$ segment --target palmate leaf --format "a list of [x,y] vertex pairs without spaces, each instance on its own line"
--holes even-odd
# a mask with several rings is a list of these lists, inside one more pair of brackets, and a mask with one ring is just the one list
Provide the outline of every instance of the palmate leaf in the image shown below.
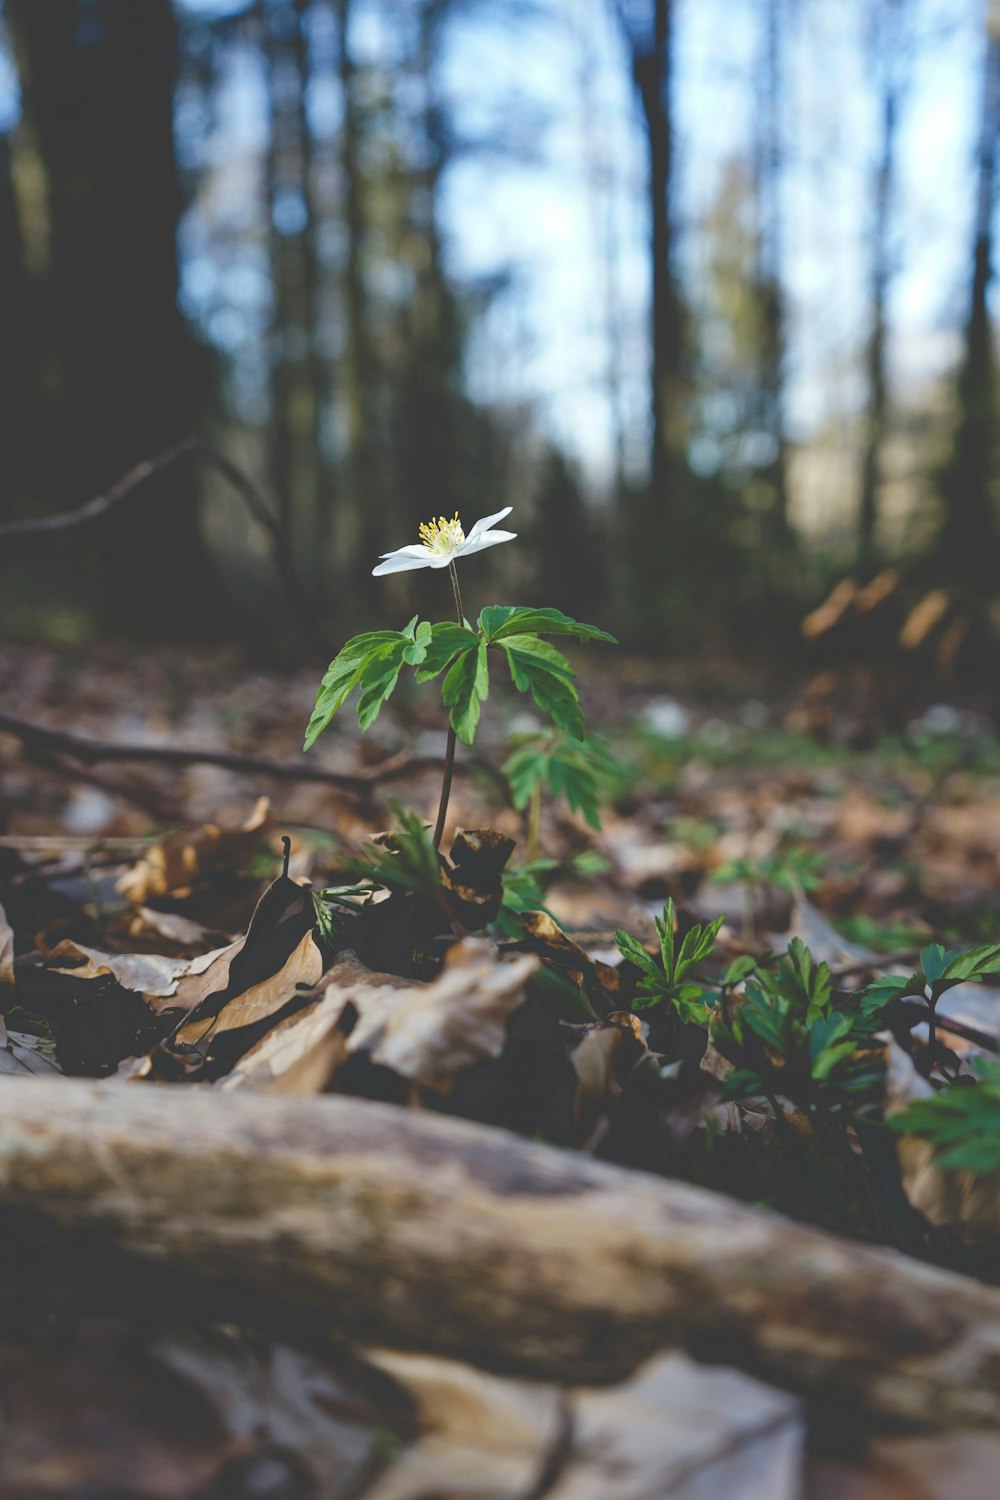
[[467,745],[472,745],[480,716],[481,704],[489,694],[489,673],[486,641],[477,639],[475,646],[462,649],[455,657],[445,677],[442,688],[442,700],[450,712],[450,722],[460,740]]
[[608,795],[625,772],[606,746],[598,740],[589,738],[582,741],[554,732],[542,732],[522,739],[504,764],[503,770],[510,786],[513,805],[520,809],[527,805],[536,789],[545,786],[553,796],[562,796],[572,811],[580,813],[592,828],[599,829],[601,825],[599,808],[603,795]]
[[415,667],[415,675],[418,682],[424,682],[432,679],[453,662],[456,656],[477,647],[480,639],[476,632],[455,622],[441,622],[431,627],[429,640],[423,660]]
[[528,633],[533,635],[562,634],[584,641],[594,640],[617,644],[616,638],[605,631],[578,621],[556,609],[498,606],[487,606],[481,613],[478,620],[479,628],[490,643],[499,642],[513,635]]
[[577,690],[573,681],[574,673],[568,662],[555,648],[534,636],[518,633],[497,643],[505,654],[513,683],[519,691],[530,691],[537,705],[558,727],[580,741],[584,736],[583,717]]
[[369,728],[394,689],[403,664],[416,665],[424,661],[432,636],[432,627],[426,622],[418,624],[415,616],[402,632],[382,631],[364,633],[350,639],[331,663],[321,683],[305,737],[304,749],[309,750],[356,688],[362,689],[357,709],[358,721],[363,731]]
[[901,1112],[888,1119],[887,1124],[896,1132],[923,1137],[933,1145],[937,1165],[947,1171],[962,1170],[983,1174],[1000,1171],[1000,1063],[979,1063],[979,1080],[975,1085],[955,1084],[931,1097],[914,1101]]

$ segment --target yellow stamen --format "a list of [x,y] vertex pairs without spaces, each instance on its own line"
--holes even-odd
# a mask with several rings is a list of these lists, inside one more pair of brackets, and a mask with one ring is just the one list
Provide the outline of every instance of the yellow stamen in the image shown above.
[[421,542],[438,555],[448,554],[464,542],[465,535],[457,513],[451,521],[442,516],[420,525],[418,532]]

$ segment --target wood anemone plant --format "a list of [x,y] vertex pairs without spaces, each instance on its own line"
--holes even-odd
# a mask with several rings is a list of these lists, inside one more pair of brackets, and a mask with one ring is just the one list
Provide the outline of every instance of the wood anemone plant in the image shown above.
[[493,529],[493,523],[509,515],[510,507],[475,523],[467,536],[457,515],[450,521],[440,518],[420,527],[420,542],[387,554],[372,572],[377,576],[426,567],[449,570],[456,618],[435,623],[411,619],[404,629],[368,632],[349,639],[331,663],[321,683],[306,734],[304,747],[308,750],[357,688],[357,718],[363,733],[371,726],[396,686],[404,665],[412,668],[419,683],[441,677],[442,702],[448,713],[448,738],[433,843],[438,848],[444,833],[458,741],[472,746],[489,687],[490,651],[504,657],[515,688],[528,693],[556,728],[579,742],[584,740],[584,722],[573,670],[565,656],[543,637],[556,635],[587,641],[617,642],[609,633],[577,621],[557,609],[491,605],[482,610],[474,627],[465,616],[455,560],[513,538],[514,533]]

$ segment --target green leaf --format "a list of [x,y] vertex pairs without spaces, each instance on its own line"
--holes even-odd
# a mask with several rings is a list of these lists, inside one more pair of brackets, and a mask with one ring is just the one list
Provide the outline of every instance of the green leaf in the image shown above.
[[953,981],[978,979],[986,975],[1000,973],[1000,944],[988,944],[964,951],[946,955],[947,963],[940,977]]
[[757,959],[751,955],[745,954],[739,956],[732,961],[726,970],[721,982],[723,987],[731,987],[740,983],[752,973],[757,968]]
[[518,633],[504,638],[502,648],[510,659],[516,662],[521,670],[526,666],[530,668],[533,663],[538,663],[547,670],[570,681],[576,676],[568,660],[560,651],[549,643],[542,640],[536,635]]
[[937,1164],[946,1171],[961,1170],[983,1175],[1000,1171],[1000,1062],[979,1063],[979,1080],[975,1084],[955,1083],[932,1097],[915,1101],[904,1110],[888,1119],[887,1124],[896,1132],[915,1135],[928,1140],[934,1148]]
[[788,1032],[789,1002],[783,997],[769,995],[755,984],[748,984],[746,988],[747,999],[742,1008],[742,1017],[753,1031],[768,1045],[779,1053],[783,1053]]
[[615,934],[616,943],[621,954],[626,959],[642,970],[646,976],[663,986],[664,976],[660,971],[652,958],[638,941],[622,930],[617,930]]
[[430,835],[419,815],[393,802],[389,803],[394,825],[392,846],[373,845],[345,866],[352,874],[392,890],[414,891],[436,901],[441,896],[441,862]]
[[943,946],[939,943],[935,943],[923,948],[920,957],[920,966],[928,984],[934,984],[942,975],[948,963],[948,956]]
[[676,983],[712,953],[715,945],[715,940],[724,920],[724,915],[720,915],[711,923],[706,925],[696,924],[686,933],[677,956],[673,977]]
[[476,649],[468,648],[457,657],[448,671],[442,687],[442,700],[449,709],[451,724],[459,738],[466,746],[473,743],[480,716],[481,704],[487,697],[489,689],[489,671],[487,657],[487,643],[483,640],[477,640]]
[[381,631],[364,633],[349,640],[331,663],[321,683],[307,729],[304,748],[309,749],[357,687],[361,687],[362,695],[358,707],[358,716],[362,729],[369,728],[395,687],[401,666],[414,654],[418,655],[425,650],[430,630],[422,626],[415,628],[415,620],[402,632]]
[[855,1049],[854,1040],[845,1043],[841,1040],[851,1031],[851,1019],[847,1015],[834,1013],[817,1019],[810,1028],[808,1046],[811,1076],[818,1081],[824,1080],[843,1057],[851,1055]]
[[600,803],[603,795],[609,795],[625,775],[624,769],[601,741],[589,738],[580,742],[555,730],[522,738],[502,768],[509,783],[514,807],[525,808],[537,787],[545,785],[553,796],[562,796],[572,811],[581,813],[591,827],[600,828]]
[[466,651],[478,646],[479,638],[475,632],[454,622],[442,622],[432,626],[424,657],[415,673],[418,683],[431,680],[450,664],[458,653]]
[[724,1078],[720,1102],[734,1102],[745,1098],[758,1096],[767,1092],[767,1085],[755,1070],[745,1067],[737,1067]]
[[662,918],[654,918],[659,944],[664,973],[671,984],[674,979],[675,928],[676,918],[673,898],[668,898],[663,909]]
[[925,994],[921,975],[913,975],[909,980],[887,975],[874,980],[861,992],[860,1007],[862,1014],[867,1017],[878,1015],[889,1005],[907,994]]
[[[428,622],[422,622],[416,629],[412,636],[412,644],[403,650],[403,660],[408,664],[415,667],[424,662],[432,636],[432,625]],[[410,627],[403,633],[410,634]],[[411,627],[415,624],[415,620],[411,622]]]
[[540,710],[548,715],[557,726],[578,739],[584,739],[584,728],[578,693],[570,678],[572,674],[567,662],[564,669],[555,670],[535,652],[509,650],[505,641],[501,646],[505,651],[512,679],[519,691],[530,691]]
[[616,638],[596,627],[584,624],[556,609],[538,609],[503,606],[489,606],[482,611],[478,619],[479,628],[490,642],[499,641],[513,634],[528,632],[535,634],[564,634],[585,642],[593,640],[617,644]]
[[510,787],[512,802],[520,810],[527,806],[535,789],[547,781],[551,752],[538,747],[535,742],[514,751],[504,764],[503,771]]

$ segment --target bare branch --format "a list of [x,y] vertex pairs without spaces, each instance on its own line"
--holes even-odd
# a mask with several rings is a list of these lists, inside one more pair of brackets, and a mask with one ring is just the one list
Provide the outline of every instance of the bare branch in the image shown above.
[[[151,763],[179,767],[202,764],[214,765],[242,774],[266,777],[282,781],[313,782],[360,794],[381,785],[429,770],[440,771],[441,757],[397,754],[368,770],[354,774],[330,771],[312,763],[283,763],[234,752],[169,745],[134,745],[99,741],[28,721],[0,710],[0,731],[18,739],[30,751],[68,756],[85,765],[107,762]],[[507,799],[508,791],[506,781],[497,769],[481,757],[466,757],[460,768],[463,774],[486,774]],[[72,775],[72,767],[56,767]]]
[[279,520],[252,480],[223,454],[199,438],[187,437],[157,455],[134,466],[110,489],[78,509],[39,519],[24,519],[0,525],[0,545],[7,546],[57,535],[99,522],[132,497],[151,479],[173,466],[188,459],[198,459],[216,470],[240,496],[254,521],[267,533],[271,544],[271,557],[288,602],[296,616],[305,640],[322,659],[329,660],[334,653],[320,625],[298,572],[289,543]]

